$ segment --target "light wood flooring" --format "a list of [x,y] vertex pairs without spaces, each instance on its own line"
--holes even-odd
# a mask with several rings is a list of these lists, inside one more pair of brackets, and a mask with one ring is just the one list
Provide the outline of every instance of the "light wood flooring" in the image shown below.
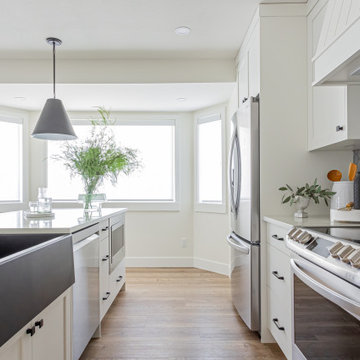
[[102,322],[102,338],[92,340],[82,355],[81,360],[133,360],[137,359],[182,360],[220,360],[265,359],[270,360],[285,359],[277,344],[261,344],[258,335],[249,331],[233,308],[230,296],[229,279],[224,276],[193,268],[129,268],[127,272],[126,291],[120,293]]

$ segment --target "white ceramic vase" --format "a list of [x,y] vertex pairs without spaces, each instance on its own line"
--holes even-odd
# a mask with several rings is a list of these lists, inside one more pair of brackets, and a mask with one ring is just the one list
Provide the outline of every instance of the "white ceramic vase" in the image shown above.
[[296,196],[295,199],[295,207],[297,211],[294,213],[294,217],[299,218],[304,218],[308,217],[308,213],[304,211],[309,205],[311,199],[300,196]]

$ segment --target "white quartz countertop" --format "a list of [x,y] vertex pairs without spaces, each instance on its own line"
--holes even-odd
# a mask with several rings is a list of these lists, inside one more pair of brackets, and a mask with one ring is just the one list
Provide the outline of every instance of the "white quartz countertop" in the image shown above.
[[359,223],[344,222],[332,221],[330,220],[330,216],[311,216],[310,214],[308,218],[296,218],[292,215],[286,216],[276,216],[270,215],[268,216],[264,216],[264,221],[277,225],[290,228],[295,226],[298,227],[359,227],[360,225]]
[[73,208],[71,209],[53,209],[54,217],[52,218],[26,218],[23,211],[16,211],[0,213],[0,234],[23,234],[50,233],[63,234],[72,233],[116,215],[127,212],[127,208],[106,208],[102,209],[101,214],[95,213],[85,219],[83,209],[77,208],[78,209]]

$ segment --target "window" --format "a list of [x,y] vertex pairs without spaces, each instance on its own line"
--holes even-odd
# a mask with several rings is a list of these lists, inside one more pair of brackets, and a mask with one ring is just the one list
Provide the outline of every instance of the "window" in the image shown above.
[[1,184],[0,189],[0,202],[21,202],[23,199],[23,147],[22,143],[23,139],[23,126],[22,119],[2,117],[0,115],[0,157],[1,161],[0,172],[0,179]]
[[[128,176],[120,174],[117,184],[113,186],[108,180],[98,191],[106,193],[108,200],[117,201],[175,202],[176,198],[175,193],[175,120],[158,120],[160,121],[134,122],[120,122],[112,127],[116,141],[122,146],[137,149],[142,164],[141,168]],[[48,142],[48,186],[51,196],[56,200],[76,200],[79,193],[84,193],[80,177],[70,178],[69,173],[58,161],[53,159],[53,155],[60,154],[62,143],[57,142]],[[74,129],[80,139],[84,139],[89,133],[91,125],[80,125],[75,121]]]
[[220,112],[212,114],[197,117],[196,122],[196,157],[195,161],[196,167],[195,171],[196,175],[196,197],[195,210],[201,211],[220,212],[225,212],[225,193],[225,169],[224,165],[225,159],[224,128],[223,114]]

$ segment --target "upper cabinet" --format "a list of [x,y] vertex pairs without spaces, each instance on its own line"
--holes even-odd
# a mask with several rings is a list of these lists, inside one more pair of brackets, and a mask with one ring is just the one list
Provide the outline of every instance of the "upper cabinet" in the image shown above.
[[[335,1],[319,0],[308,16],[307,22],[308,32],[308,62],[309,66],[308,79],[308,146],[309,150],[323,149],[348,149],[357,148],[360,144],[360,131],[358,123],[358,114],[360,110],[360,103],[357,99],[360,95],[360,86],[313,86],[314,67],[313,58],[325,48],[331,40],[344,26],[345,20],[341,16],[341,25],[337,28],[333,26],[329,26],[331,15],[336,6],[336,12],[339,12],[339,4]],[[351,3],[351,1],[344,1],[344,7],[346,3]],[[324,32],[324,27],[328,28],[328,32]],[[328,5],[330,5],[331,12]]]
[[255,21],[252,26],[249,36],[245,39],[237,58],[238,96],[238,102],[240,105],[243,101],[251,96],[256,97],[260,92],[260,38],[259,23]]
[[316,51],[312,56],[313,73],[312,81],[314,85],[325,84],[358,84],[360,80],[360,0],[339,0],[321,1],[315,6],[323,8],[320,11],[322,20],[320,32],[318,40],[316,44]]

